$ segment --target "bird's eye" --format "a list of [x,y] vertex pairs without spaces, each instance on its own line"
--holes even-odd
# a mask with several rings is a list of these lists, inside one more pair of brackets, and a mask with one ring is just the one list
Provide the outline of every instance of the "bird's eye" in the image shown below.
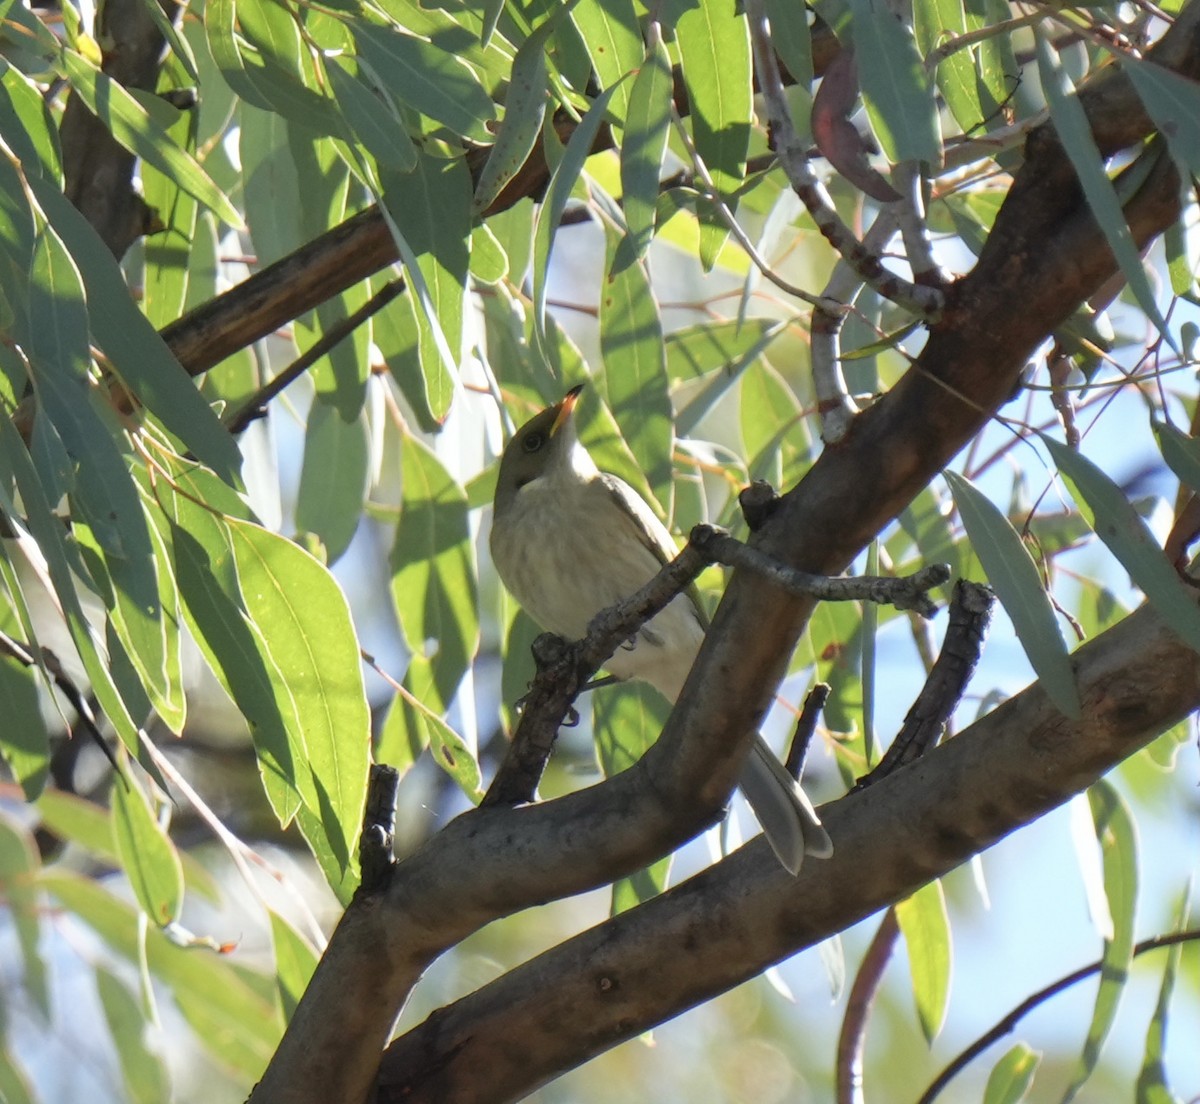
[[534,453],[540,450],[543,446],[546,440],[545,435],[539,431],[535,431],[526,435],[522,442],[522,448],[527,453]]

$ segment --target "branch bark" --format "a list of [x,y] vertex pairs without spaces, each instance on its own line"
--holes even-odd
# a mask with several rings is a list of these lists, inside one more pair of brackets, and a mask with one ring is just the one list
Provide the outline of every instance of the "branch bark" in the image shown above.
[[[118,260],[138,237],[152,229],[153,213],[132,185],[136,157],[117,142],[103,123],[92,114],[79,97],[73,94],[67,103],[60,130],[62,144],[66,194],[97,231]],[[127,88],[154,91],[164,46],[163,36],[147,9],[145,0],[105,0],[97,17],[96,36],[104,46],[103,71]],[[178,6],[171,0],[165,0],[168,18],[174,17]]]

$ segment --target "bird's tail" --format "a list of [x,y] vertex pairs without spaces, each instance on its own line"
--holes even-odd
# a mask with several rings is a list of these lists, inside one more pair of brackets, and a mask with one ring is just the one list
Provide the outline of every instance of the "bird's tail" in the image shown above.
[[790,775],[761,737],[756,736],[738,782],[781,864],[794,875],[798,873],[806,853],[820,858],[830,857],[833,849],[832,841],[820,821],[814,808],[796,780]]

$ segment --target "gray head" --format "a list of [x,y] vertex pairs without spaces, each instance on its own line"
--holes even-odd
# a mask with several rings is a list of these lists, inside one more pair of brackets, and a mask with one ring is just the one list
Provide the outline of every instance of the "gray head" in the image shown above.
[[567,392],[561,401],[541,411],[520,428],[505,447],[501,459],[494,499],[495,516],[502,516],[513,502],[522,487],[558,468],[566,469],[572,465],[572,452],[577,442],[573,413],[585,384],[578,384]]

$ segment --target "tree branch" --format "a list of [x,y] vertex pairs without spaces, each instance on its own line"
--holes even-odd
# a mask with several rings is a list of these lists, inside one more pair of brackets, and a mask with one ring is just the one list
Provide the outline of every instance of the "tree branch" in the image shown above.
[[[825,939],[954,868],[1009,833],[1061,804],[1200,705],[1200,658],[1145,607],[1078,650],[1073,658],[1084,708],[1080,721],[1066,720],[1036,683],[926,756],[862,792],[821,807],[822,820],[836,843],[832,858],[805,866],[795,879],[779,869],[766,847],[748,846],[664,894],[557,946],[434,1015],[390,1046],[380,1073],[377,1104],[411,1104],[447,1100],[462,1104],[517,1100],[565,1070],[754,976],[776,962]],[[664,955],[664,947],[689,947],[688,955]]]

